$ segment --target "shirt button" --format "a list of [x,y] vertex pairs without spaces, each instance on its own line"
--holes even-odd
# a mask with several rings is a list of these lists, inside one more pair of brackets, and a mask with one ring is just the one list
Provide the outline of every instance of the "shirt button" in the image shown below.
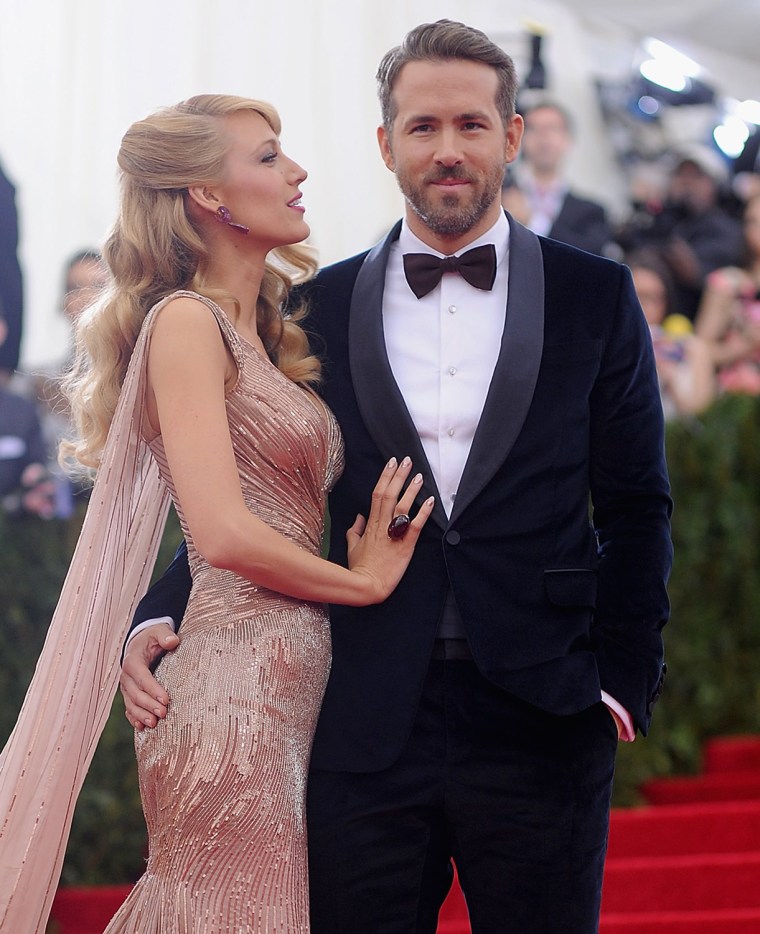
[[450,305],[448,308],[448,312],[452,315],[456,313],[458,309],[455,305]]
[[448,368],[448,373],[452,376],[456,374],[457,370],[457,368],[453,366],[452,366]]
[[455,434],[455,429],[453,428],[449,428],[447,432],[447,433],[449,437],[453,437]]

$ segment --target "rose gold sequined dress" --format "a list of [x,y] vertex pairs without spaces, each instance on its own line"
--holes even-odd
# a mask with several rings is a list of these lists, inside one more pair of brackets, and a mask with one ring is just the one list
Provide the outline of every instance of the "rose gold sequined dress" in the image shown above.
[[[305,789],[310,748],[330,663],[330,637],[326,608],[268,591],[228,571],[212,568],[199,556],[177,505],[187,542],[193,587],[181,629],[182,645],[162,661],[155,674],[172,699],[167,718],[155,729],[136,734],[139,775],[151,849],[145,873],[106,931],[178,934],[296,934],[309,931],[305,811]],[[319,553],[326,492],[342,468],[342,444],[336,421],[322,403],[291,382],[236,334],[219,307],[203,299],[214,313],[238,364],[239,380],[227,397],[227,413],[245,501],[253,513],[306,550]],[[174,490],[160,437],[149,443],[174,496]]]

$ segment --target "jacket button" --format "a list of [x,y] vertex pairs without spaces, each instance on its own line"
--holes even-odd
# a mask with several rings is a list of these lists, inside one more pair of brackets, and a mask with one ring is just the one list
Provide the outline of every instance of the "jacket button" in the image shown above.
[[455,530],[451,530],[446,533],[445,539],[447,543],[451,545],[455,545],[459,544],[460,540],[460,534]]

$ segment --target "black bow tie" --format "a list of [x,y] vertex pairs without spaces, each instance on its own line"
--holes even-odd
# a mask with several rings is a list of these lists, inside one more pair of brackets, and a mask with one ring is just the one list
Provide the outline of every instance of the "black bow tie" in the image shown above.
[[488,291],[492,289],[496,275],[496,252],[494,244],[487,244],[472,249],[458,256],[447,256],[442,258],[426,253],[409,253],[403,255],[404,272],[410,287],[418,299],[429,293],[437,286],[445,272],[457,272],[470,284],[479,289]]

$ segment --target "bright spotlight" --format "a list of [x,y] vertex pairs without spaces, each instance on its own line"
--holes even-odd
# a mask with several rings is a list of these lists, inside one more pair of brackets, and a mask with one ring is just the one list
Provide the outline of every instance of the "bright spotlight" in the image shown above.
[[734,111],[737,117],[748,123],[760,125],[760,101],[750,99],[740,102],[737,106]]
[[640,70],[642,76],[651,82],[674,92],[683,92],[687,86],[687,79],[683,72],[663,60],[651,59],[641,63]]
[[726,116],[722,124],[715,127],[713,131],[713,137],[716,143],[725,155],[731,158],[735,158],[743,151],[744,145],[749,135],[749,129],[744,121],[735,116]]
[[672,70],[688,77],[696,77],[700,74],[702,69],[695,61],[663,42],[654,38],[648,38],[644,43],[644,47],[653,58],[659,62],[666,64]]

